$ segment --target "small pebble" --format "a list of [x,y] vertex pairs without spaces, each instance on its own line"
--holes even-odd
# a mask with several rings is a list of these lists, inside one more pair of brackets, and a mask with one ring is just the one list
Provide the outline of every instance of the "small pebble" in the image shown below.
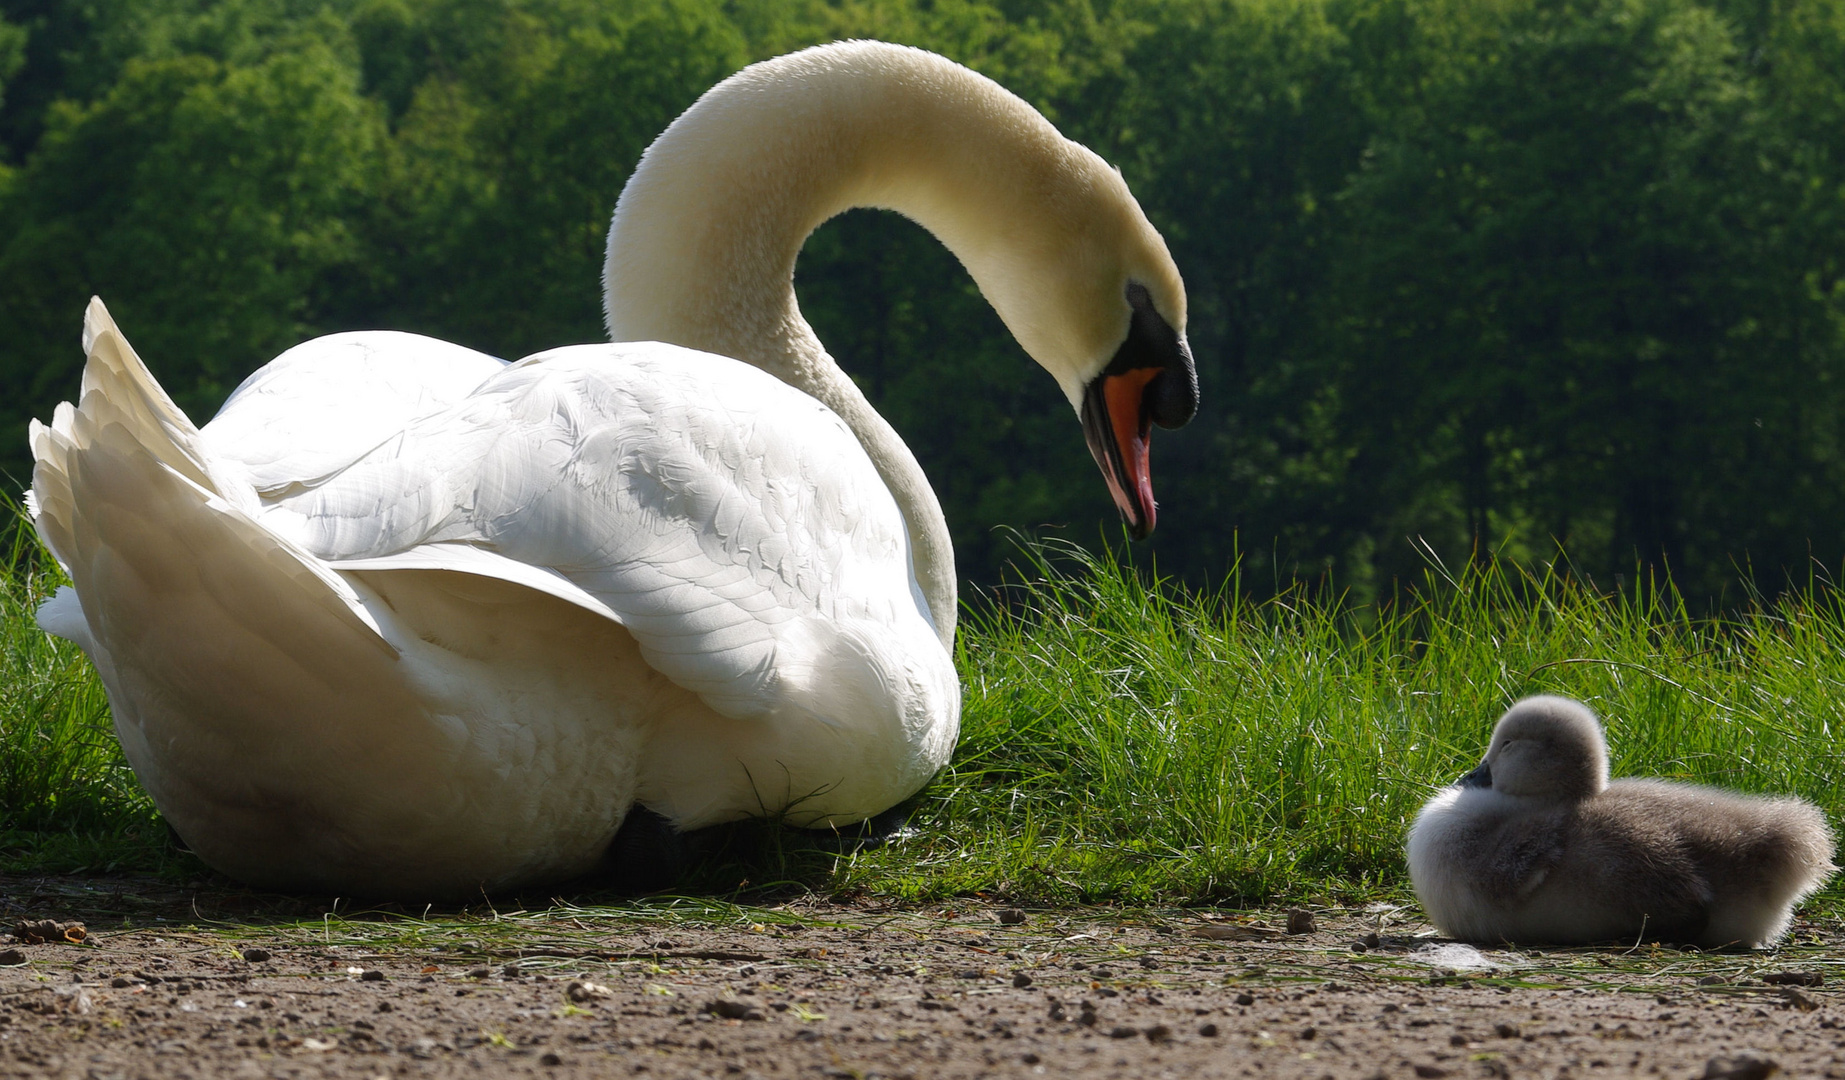
[[242,957],[246,962],[255,963],[262,963],[270,961],[272,955],[267,949],[253,947],[242,950]]
[[1159,1044],[1171,1041],[1172,1032],[1169,1026],[1162,1024],[1154,1024],[1143,1029],[1143,1033],[1149,1042]]
[[1818,1002],[1800,991],[1791,987],[1784,987],[1778,992],[1783,1004],[1803,1012],[1810,1012],[1819,1008]]
[[1200,1036],[1208,1038],[1215,1038],[1219,1033],[1218,1025],[1212,1022],[1206,1022],[1199,1025],[1198,1032]]
[[747,1003],[729,999],[714,999],[705,1004],[703,1011],[723,1019],[731,1019],[749,1021],[761,1021],[766,1018],[760,1009]]
[[1012,978],[1012,985],[1016,988],[1025,988],[1031,986],[1034,981],[1031,976],[1023,972],[1016,972]]
[[369,982],[381,982],[386,981],[386,975],[382,970],[374,969],[369,969],[360,974],[360,981]]
[[484,979],[490,977],[492,973],[491,968],[484,966],[480,966],[471,969],[465,973],[467,978],[474,979]]
[[24,964],[28,961],[26,955],[20,950],[16,948],[0,949],[0,966],[15,966]]
[[1110,1038],[1121,1039],[1131,1038],[1141,1034],[1140,1030],[1134,1027],[1126,1025],[1117,1025],[1110,1028],[1107,1033]]
[[1234,1000],[1237,1005],[1242,1006],[1248,1006],[1254,1004],[1255,998],[1247,992],[1243,992],[1236,995]]
[[1014,908],[1004,908],[998,910],[996,914],[998,922],[1003,925],[1019,925],[1027,922],[1027,915],[1022,909]]
[[562,1064],[562,1058],[555,1052],[551,1051],[547,1051],[538,1058],[540,1064],[549,1067],[554,1067]]
[[1288,910],[1287,915],[1287,932],[1291,935],[1299,935],[1313,933],[1317,929],[1312,911],[1297,908]]
[[1769,1058],[1750,1052],[1744,1052],[1733,1057],[1715,1056],[1708,1060],[1701,1080],[1763,1080],[1780,1071],[1778,1063]]
[[606,986],[587,980],[580,980],[569,983],[566,988],[566,996],[571,1002],[580,1003],[613,997],[613,991]]

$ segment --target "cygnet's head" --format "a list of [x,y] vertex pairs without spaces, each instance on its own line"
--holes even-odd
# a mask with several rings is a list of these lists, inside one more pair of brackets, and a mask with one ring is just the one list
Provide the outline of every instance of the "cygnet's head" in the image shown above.
[[1594,713],[1581,703],[1564,697],[1544,695],[1527,698],[1515,703],[1498,721],[1482,764],[1459,781],[1463,788],[1487,788],[1511,796],[1560,801],[1577,801],[1599,793],[1608,783],[1608,757],[1602,729]]

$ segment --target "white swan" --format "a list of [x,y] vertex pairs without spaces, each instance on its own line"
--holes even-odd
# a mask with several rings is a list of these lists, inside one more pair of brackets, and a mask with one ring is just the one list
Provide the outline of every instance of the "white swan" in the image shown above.
[[1822,813],[1803,799],[1742,796],[1710,787],[1637,779],[1609,781],[1607,751],[1600,723],[1586,706],[1564,697],[1540,696],[1518,701],[1498,722],[1482,765],[1434,797],[1418,814],[1407,844],[1413,886],[1435,925],[1456,938],[1473,941],[1578,944],[1647,938],[1711,946],[1770,944],[1785,932],[1797,902],[1817,890],[1832,872],[1833,840]]
[[754,65],[709,91],[652,146],[621,199],[609,237],[608,324],[620,344],[560,348],[509,364],[433,340],[395,333],[338,334],[296,347],[248,379],[202,431],[174,408],[97,301],[86,318],[83,399],[32,430],[36,524],[74,582],[40,610],[42,626],[85,647],[107,687],[123,749],[161,811],[208,864],[255,885],[370,895],[441,896],[567,877],[591,867],[637,802],[685,829],[770,811],[816,827],[861,821],[915,792],[949,757],[958,729],[959,691],[949,654],[956,614],[952,556],[939,506],[909,451],[820,347],[795,306],[790,274],[803,238],[823,220],[853,205],[893,207],[927,226],[959,256],[1021,343],[1067,392],[1129,527],[1143,534],[1155,520],[1146,449],[1150,422],[1183,423],[1196,403],[1182,285],[1165,247],[1115,172],[996,84],[930,53],[875,43],[842,43]]

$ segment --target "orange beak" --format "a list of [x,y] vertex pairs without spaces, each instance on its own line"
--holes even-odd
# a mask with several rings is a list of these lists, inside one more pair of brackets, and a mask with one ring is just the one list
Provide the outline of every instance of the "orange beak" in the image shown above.
[[1157,368],[1137,368],[1113,375],[1105,375],[1093,382],[1085,396],[1082,416],[1086,439],[1115,502],[1135,539],[1144,539],[1156,524],[1156,509],[1151,480],[1150,459],[1151,416],[1143,404],[1146,387],[1162,370]]
[[1198,389],[1195,365],[1184,336],[1157,312],[1147,288],[1130,281],[1124,294],[1132,313],[1126,337],[1107,366],[1085,388],[1079,412],[1087,443],[1102,472],[1111,495],[1134,539],[1144,539],[1155,528],[1156,510],[1150,474],[1150,437],[1153,424],[1172,429],[1186,424],[1196,414]]

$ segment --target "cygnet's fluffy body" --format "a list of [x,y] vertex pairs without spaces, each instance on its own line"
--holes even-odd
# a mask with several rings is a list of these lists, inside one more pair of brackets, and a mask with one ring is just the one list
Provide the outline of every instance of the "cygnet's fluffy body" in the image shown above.
[[1413,887],[1436,927],[1461,940],[1569,944],[1644,938],[1716,947],[1769,945],[1787,930],[1795,904],[1818,889],[1833,871],[1833,837],[1820,810],[1798,798],[1746,796],[1706,787],[1653,780],[1608,780],[1607,751],[1601,727],[1591,710],[1567,698],[1543,696],[1518,701],[1498,722],[1483,764],[1425,804],[1409,834],[1408,855]]

